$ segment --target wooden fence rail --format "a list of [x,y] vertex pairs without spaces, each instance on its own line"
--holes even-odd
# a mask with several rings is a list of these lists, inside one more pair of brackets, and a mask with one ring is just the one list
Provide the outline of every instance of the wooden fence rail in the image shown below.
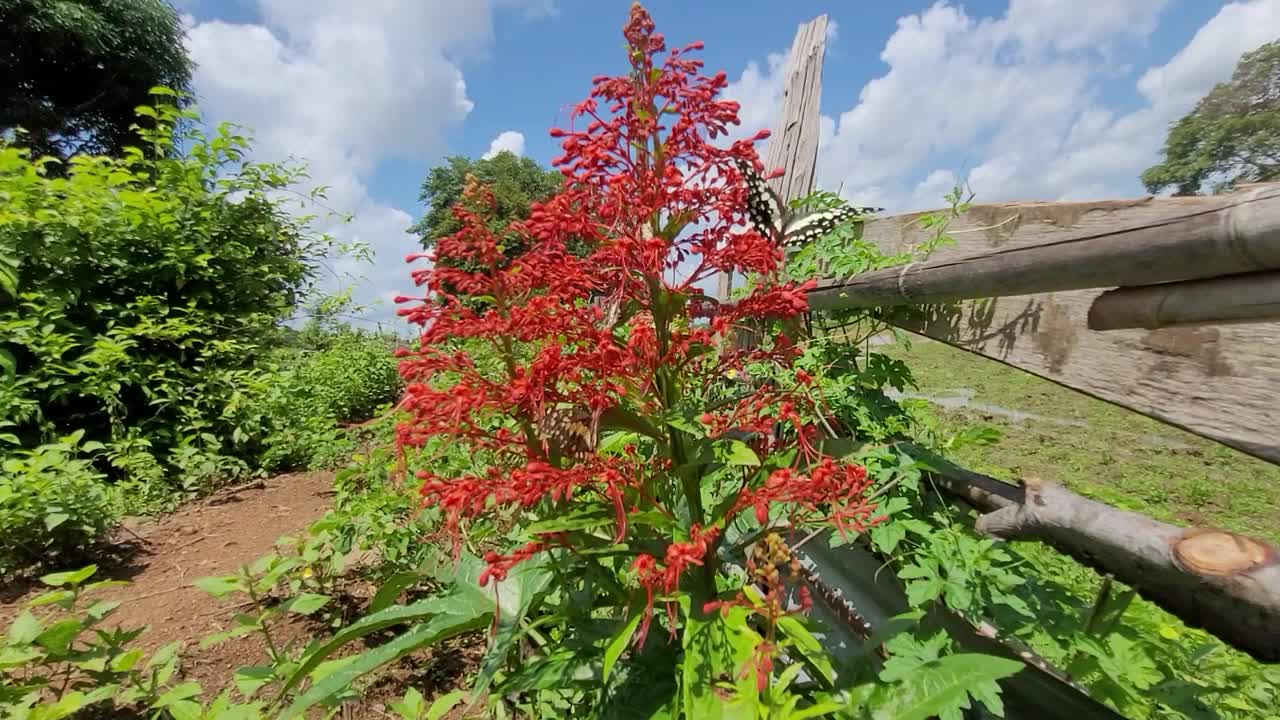
[[[1273,462],[1280,461],[1280,322],[1267,321],[1280,302],[1280,184],[1250,186],[1226,197],[974,205],[949,230],[958,242],[920,263],[850,278],[830,278],[809,296],[811,309],[868,308],[893,324],[1041,376],[1068,387],[1178,426]],[[1057,485],[1031,480],[1015,486],[954,468],[940,485],[986,512],[978,529],[998,537],[1035,538],[1112,574],[1188,622],[1265,661],[1280,661],[1280,551],[1266,543],[1219,531],[1178,528],[1068,493]],[[807,194],[813,186],[825,16],[801,26],[793,46],[784,108],[766,155],[768,168],[782,167],[787,173],[773,185],[785,202]],[[893,255],[930,239],[917,213],[867,221],[862,236]],[[857,551],[814,557],[814,587],[853,572],[860,585],[870,577],[855,570]],[[1027,661],[1043,687],[1055,670]],[[731,281],[725,277],[719,295],[726,301]]]

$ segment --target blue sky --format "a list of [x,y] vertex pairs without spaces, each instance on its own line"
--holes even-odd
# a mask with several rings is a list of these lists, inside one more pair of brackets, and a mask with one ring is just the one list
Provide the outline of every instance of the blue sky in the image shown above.
[[[834,22],[824,69],[818,183],[857,202],[881,205],[894,212],[937,207],[954,181],[966,179],[980,201],[1077,199],[1142,195],[1138,173],[1157,160],[1165,129],[1215,83],[1227,79],[1240,54],[1280,35],[1280,0],[987,0],[966,3],[716,0],[651,0],[646,6],[673,45],[701,39],[708,70],[725,70],[733,84],[727,93],[743,103],[744,134],[773,124],[785,75],[786,54],[798,25],[824,12]],[[565,108],[586,96],[592,75],[619,73],[624,64],[620,31],[630,0],[178,0],[188,24],[188,44],[198,64],[194,88],[207,119],[240,122],[253,128],[260,158],[303,157],[337,209],[357,215],[353,224],[329,228],[337,235],[369,242],[378,257],[373,266],[339,265],[365,277],[356,294],[361,301],[385,301],[367,317],[384,321],[393,316],[389,298],[413,289],[402,257],[415,246],[403,230],[426,210],[417,200],[424,173],[446,155],[480,156],[497,144],[545,163],[558,151],[546,130],[565,121]]]

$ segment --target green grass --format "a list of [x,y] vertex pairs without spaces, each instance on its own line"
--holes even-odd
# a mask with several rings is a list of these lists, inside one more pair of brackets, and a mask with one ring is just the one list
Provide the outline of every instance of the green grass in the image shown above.
[[909,364],[919,387],[914,393],[936,397],[954,396],[957,391],[973,390],[972,402],[1042,416],[1015,421],[986,410],[971,407],[935,408],[943,435],[986,424],[1000,430],[1000,439],[989,445],[970,444],[948,453],[951,460],[972,470],[1008,480],[1031,476],[1059,482],[1075,491],[1117,507],[1137,511],[1175,524],[1220,527],[1280,543],[1280,467],[1125,409],[1063,387],[1033,375],[937,342],[912,336],[909,348],[895,344],[876,349]]

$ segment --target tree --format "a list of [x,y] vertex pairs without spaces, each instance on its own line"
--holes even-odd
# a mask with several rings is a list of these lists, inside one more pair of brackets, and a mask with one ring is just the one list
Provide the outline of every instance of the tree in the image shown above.
[[191,83],[192,65],[183,45],[184,32],[177,11],[162,0],[0,0],[0,115],[0,134],[22,128],[28,135],[18,141],[36,153],[65,158],[76,153],[116,155],[136,138],[130,127],[136,120],[134,108],[150,103],[149,90],[158,85],[185,92]]
[[480,183],[489,187],[497,203],[496,211],[486,219],[492,232],[500,232],[513,220],[527,219],[532,201],[545,201],[561,188],[562,173],[542,168],[532,159],[520,157],[508,151],[503,151],[491,158],[475,160],[460,156],[448,157],[445,164],[432,169],[422,186],[420,200],[429,205],[429,212],[409,230],[421,236],[424,248],[430,249],[438,239],[452,235],[463,227],[451,211],[462,197],[468,176],[472,176]]
[[1147,169],[1140,178],[1150,193],[1157,193],[1172,186],[1176,195],[1196,195],[1208,190],[1220,192],[1243,182],[1259,182],[1280,178],[1280,39],[1243,55],[1230,81],[1218,84],[1185,116],[1172,126],[1164,148],[1164,161]]

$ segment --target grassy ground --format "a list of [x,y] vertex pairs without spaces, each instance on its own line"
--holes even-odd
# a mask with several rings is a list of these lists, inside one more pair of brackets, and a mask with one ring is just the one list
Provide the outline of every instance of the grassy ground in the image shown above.
[[[1038,377],[933,341],[912,336],[909,348],[896,344],[876,349],[908,362],[920,387],[912,393],[942,401],[937,410],[943,434],[985,424],[1000,430],[1000,438],[991,445],[968,445],[948,454],[950,459],[970,469],[1004,479],[1032,476],[1058,481],[1087,496],[1177,524],[1217,526],[1280,542],[1280,468],[1117,406],[1075,392]],[[1004,410],[1029,413],[1037,417],[1006,417]],[[965,407],[957,404],[970,396]]]

